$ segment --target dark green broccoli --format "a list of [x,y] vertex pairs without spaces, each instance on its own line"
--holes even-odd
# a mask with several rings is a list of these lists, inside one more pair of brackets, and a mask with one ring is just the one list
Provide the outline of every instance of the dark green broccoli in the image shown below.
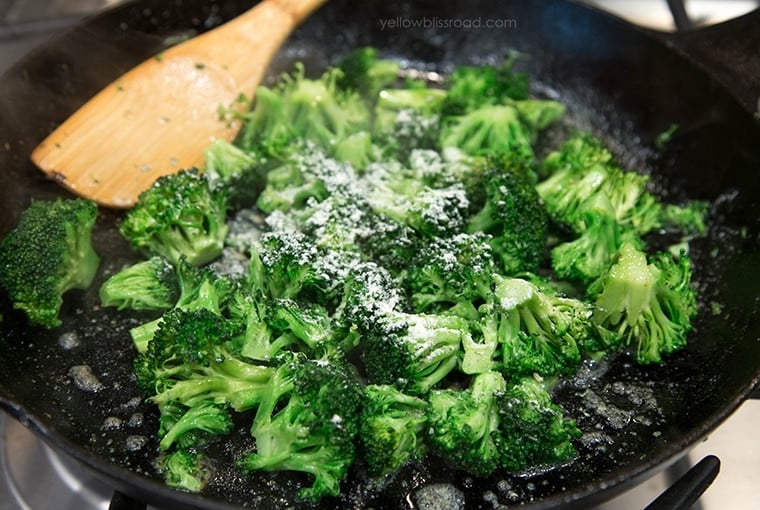
[[539,289],[536,284],[517,278],[506,278],[494,275],[494,315],[485,315],[483,319],[490,329],[494,329],[501,345],[503,374],[509,379],[536,374],[547,376],[572,373],[581,362],[580,348],[592,333],[589,307],[579,300],[564,297]]
[[215,259],[221,254],[228,229],[226,219],[228,199],[226,193],[221,190],[212,191],[207,182],[194,168],[161,177],[147,190],[141,194],[135,207],[127,213],[119,229],[121,233],[137,249],[147,254],[163,256],[176,265],[183,256],[191,265],[202,265]]
[[266,184],[266,173],[274,163],[252,152],[248,152],[225,140],[220,139],[212,142],[204,152],[205,162],[203,173],[212,190],[224,189],[232,203],[238,208],[252,205]]
[[298,63],[292,73],[283,75],[274,88],[259,86],[256,91],[254,107],[251,111],[242,115],[243,124],[236,144],[244,149],[279,158],[291,153],[293,144],[302,140],[308,140],[327,153],[332,155],[336,144],[357,132],[369,130],[370,116],[368,108],[360,96],[352,90],[341,89],[337,84],[343,74],[339,69],[330,69],[317,79],[306,79],[303,66]]
[[102,305],[115,307],[119,310],[166,310],[174,307],[179,297],[179,291],[177,278],[174,267],[163,257],[156,256],[140,261],[119,271],[107,279],[100,287],[99,294]]
[[199,434],[213,435],[227,435],[232,429],[233,423],[227,406],[205,401],[191,407],[171,401],[159,406],[160,415],[160,426],[158,435],[160,439],[159,448],[163,451],[167,451],[177,444],[182,448],[190,448],[197,447],[200,443]]
[[486,201],[482,209],[469,219],[467,231],[471,233],[480,232],[492,235],[491,245],[500,262],[505,274],[515,274],[523,272],[535,272],[544,260],[548,233],[548,216],[543,204],[532,183],[529,171],[522,159],[508,158],[495,164],[491,171],[486,175]]
[[374,262],[396,275],[407,269],[409,262],[421,245],[421,234],[409,226],[397,222],[382,214],[374,214],[368,219],[369,225],[368,229],[369,235],[363,237],[359,245],[361,252]]
[[401,67],[398,61],[380,58],[378,50],[373,47],[360,47],[342,58],[337,67],[342,73],[337,79],[337,84],[341,89],[357,91],[369,105],[373,105],[379,92],[397,80]]
[[367,385],[364,390],[365,398],[360,421],[359,438],[361,451],[369,473],[373,476],[383,476],[393,473],[409,461],[422,459],[426,451],[425,436],[427,425],[427,402],[421,398],[404,394],[393,385]]
[[441,381],[457,366],[462,339],[469,330],[468,321],[461,317],[450,315],[413,314],[389,311],[376,323],[374,328],[364,333],[362,358],[367,374],[369,382],[373,384],[393,384],[403,391],[413,395],[424,394]]
[[160,406],[172,402],[192,408],[206,403],[227,404],[233,409],[239,412],[255,408],[265,395],[264,389],[272,376],[272,368],[248,363],[238,356],[232,340],[238,331],[230,321],[207,309],[189,311],[177,308],[164,314],[145,352],[139,353],[135,359],[134,366],[138,386],[148,395],[150,401]]
[[7,293],[15,309],[23,310],[31,324],[48,328],[60,325],[59,313],[63,302],[63,294],[72,289],[85,289],[90,286],[98,269],[100,260],[92,245],[92,232],[98,211],[95,203],[81,199],[59,199],[54,201],[35,201],[22,213],[18,223],[0,242],[0,285]]
[[[190,265],[183,256],[174,269],[178,291],[176,302],[173,303],[173,308],[189,310],[205,309],[221,315],[227,301],[233,296],[235,288],[233,281],[225,277],[218,276],[208,267],[201,268]],[[138,352],[144,352],[163,318],[161,316],[153,320],[135,327],[130,330],[131,337]]]
[[358,378],[350,366],[340,358],[324,358],[311,360],[300,354],[292,353],[281,357],[262,401],[258,407],[250,431],[256,442],[256,450],[239,463],[245,471],[298,471],[310,474],[315,478],[311,487],[300,489],[298,495],[303,499],[315,501],[325,496],[337,496],[340,492],[340,483],[345,477],[356,456],[355,440],[359,429],[359,420],[363,394]]
[[614,346],[621,345],[634,349],[636,360],[642,364],[661,363],[663,356],[670,354],[683,347],[686,343],[688,334],[692,327],[691,322],[697,311],[696,293],[691,287],[691,261],[684,253],[676,260],[669,254],[656,254],[649,263],[645,254],[629,242],[621,247],[617,261],[595,282],[589,288],[589,294],[595,298],[594,322],[601,327],[607,345]]
[[462,65],[455,68],[448,79],[446,96],[443,110],[446,115],[462,115],[485,105],[502,104],[510,100],[523,100],[528,98],[530,90],[528,74],[513,71],[515,56],[508,56],[500,66],[487,65],[473,66]]
[[582,436],[575,421],[564,417],[562,409],[552,401],[545,382],[541,382],[533,377],[526,377],[513,386],[509,387],[499,399],[500,431],[498,447],[501,453],[502,467],[512,471],[521,471],[532,468],[549,466],[568,461],[578,455],[572,441]]
[[412,307],[415,312],[432,312],[443,311],[463,301],[474,302],[476,306],[490,298],[492,276],[497,270],[494,253],[491,248],[491,236],[481,233],[460,234],[447,238],[437,238],[421,246],[411,261],[406,277],[410,291]]
[[428,437],[432,451],[455,467],[477,476],[488,476],[500,466],[503,453],[499,439],[501,419],[499,398],[506,391],[506,382],[503,376],[498,372],[491,371],[474,376],[469,388],[463,391],[450,389],[436,390],[431,391],[428,397]]

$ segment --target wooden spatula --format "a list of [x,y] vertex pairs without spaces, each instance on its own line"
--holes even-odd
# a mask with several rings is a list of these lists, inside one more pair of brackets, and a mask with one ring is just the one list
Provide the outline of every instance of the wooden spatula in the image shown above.
[[234,106],[241,93],[250,97],[260,82],[274,54],[293,29],[326,0],[264,0],[247,12],[219,27],[171,48],[137,66],[106,87],[65,121],[34,150],[31,157],[34,163],[52,178],[76,194],[110,207],[127,208],[132,206],[141,192],[148,188],[158,177],[203,163],[203,152],[213,139],[232,139],[240,126],[220,119],[218,108]]

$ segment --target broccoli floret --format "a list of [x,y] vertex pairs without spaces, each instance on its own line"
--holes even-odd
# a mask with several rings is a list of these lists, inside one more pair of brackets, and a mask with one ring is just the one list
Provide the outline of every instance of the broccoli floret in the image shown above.
[[688,235],[695,235],[704,234],[708,228],[704,222],[710,206],[708,202],[698,201],[690,201],[682,205],[667,204],[661,209],[660,220],[660,226],[667,230],[675,230],[686,233]]
[[538,134],[552,124],[561,119],[565,112],[565,105],[556,101],[535,99],[525,99],[509,102],[517,109],[523,123],[531,134],[532,139],[535,140]]
[[562,243],[552,248],[551,253],[552,268],[559,278],[578,282],[587,285],[600,276],[610,265],[615,258],[620,247],[625,242],[630,242],[638,245],[642,244],[634,230],[622,228],[614,216],[614,211],[606,196],[600,195],[594,201],[594,205],[589,206],[582,214],[581,226],[581,233],[576,239]]
[[464,391],[449,389],[433,390],[428,397],[429,441],[433,452],[455,466],[477,476],[487,476],[500,466],[502,454],[499,441],[501,416],[499,399],[506,389],[506,381],[500,373],[491,371],[474,376],[469,388]]
[[356,174],[351,165],[333,159],[311,145],[308,144],[292,155],[284,164],[270,171],[267,176],[267,185],[260,195],[257,200],[257,207],[266,214],[276,210],[287,212],[293,209],[301,209],[310,199],[323,200],[332,194],[354,195],[352,188],[357,179]]
[[479,108],[461,116],[449,118],[444,124],[441,131],[440,144],[442,148],[456,147],[469,155],[491,156],[496,155],[515,154],[530,161],[535,157],[532,146],[531,133],[523,124],[518,111],[513,105],[490,105]]
[[591,311],[583,302],[542,291],[533,283],[519,278],[505,278],[494,274],[494,310],[496,317],[486,315],[484,320],[489,321],[491,329],[495,328],[502,348],[502,371],[508,379],[535,374],[543,376],[572,373],[581,361],[580,347],[591,334]]
[[547,156],[543,166],[554,171],[547,179],[537,185],[537,189],[554,221],[579,233],[583,232],[588,213],[594,213],[600,202],[606,200],[609,204],[612,215],[622,229],[632,230],[640,237],[659,225],[662,205],[654,196],[646,191],[648,176],[621,169],[614,161],[610,152],[596,139],[588,135],[579,135],[564,143],[560,150]]
[[191,265],[202,265],[215,259],[221,254],[228,229],[226,218],[228,198],[223,190],[212,191],[207,182],[194,168],[161,177],[147,190],[141,194],[135,207],[127,213],[120,227],[120,232],[137,249],[147,254],[163,256],[175,265],[184,256]]
[[274,331],[280,335],[291,334],[312,354],[322,355],[340,350],[347,350],[352,346],[341,344],[342,334],[333,328],[331,316],[326,308],[316,303],[307,303],[297,302],[291,299],[276,299],[269,306],[270,314],[268,322]]
[[327,285],[322,273],[318,269],[317,261],[318,255],[316,248],[304,234],[294,232],[272,231],[263,233],[258,243],[253,244],[248,274],[250,289],[261,289],[267,297],[274,298],[293,298],[306,291],[318,292]]
[[374,234],[371,229],[374,222],[374,214],[366,200],[360,196],[349,195],[340,193],[331,195],[321,202],[314,200],[309,200],[304,209],[297,214],[297,221],[300,225],[300,230],[310,238],[318,250],[358,251],[360,242]]
[[697,312],[696,292],[691,288],[691,261],[684,253],[676,260],[669,254],[662,253],[654,256],[648,264],[646,254],[627,242],[621,247],[618,259],[600,278],[589,287],[589,294],[595,298],[596,308],[592,320],[601,327],[607,344],[611,346],[621,345],[635,349],[635,359],[642,364],[661,363],[663,357],[685,346],[691,326],[691,320]]
[[355,170],[364,170],[369,164],[382,158],[382,150],[374,144],[370,133],[366,131],[360,131],[349,136],[337,143],[334,152],[334,157],[336,160],[350,164]]
[[372,132],[372,137],[381,149],[386,159],[395,159],[404,164],[412,150],[418,148],[437,149],[440,126],[440,111],[445,94],[443,90],[421,86],[410,88],[385,89],[380,92],[374,109]]
[[15,308],[23,311],[31,324],[51,328],[61,324],[59,313],[63,302],[62,295],[72,289],[85,289],[90,286],[98,269],[100,260],[92,245],[92,231],[97,215],[97,205],[93,202],[81,199],[60,199],[53,201],[35,201],[22,213],[17,226],[0,241],[0,287],[4,288]]
[[164,478],[165,482],[168,486],[192,492],[199,492],[206,486],[209,476],[209,472],[203,464],[204,456],[199,453],[187,450],[177,450],[159,457],[159,468]]
[[179,290],[177,278],[174,267],[163,257],[156,256],[138,262],[121,270],[110,277],[103,283],[99,291],[101,305],[115,307],[119,310],[157,310],[162,311],[174,307],[179,297]]
[[208,181],[211,190],[224,189],[232,203],[238,208],[246,207],[252,205],[266,184],[266,173],[274,163],[251,152],[248,152],[225,140],[220,139],[212,142],[204,152],[205,164],[203,174]]
[[135,359],[134,366],[138,386],[149,396],[150,401],[160,406],[172,402],[192,408],[206,402],[229,405],[233,409],[240,412],[254,408],[263,398],[266,385],[272,376],[272,368],[250,364],[240,359],[236,354],[232,340],[237,332],[234,324],[211,311],[203,308],[192,311],[177,308],[165,313],[145,352],[139,353]]
[[575,421],[564,417],[562,409],[552,401],[545,382],[541,382],[533,377],[526,377],[513,386],[509,387],[499,399],[499,411],[501,418],[499,442],[498,446],[501,452],[502,466],[513,471],[553,465],[569,460],[578,455],[572,441],[582,436]]
[[335,312],[335,318],[342,324],[344,329],[356,328],[363,333],[371,330],[382,329],[382,323],[386,314],[392,312],[401,310],[403,305],[402,292],[397,282],[389,271],[373,262],[366,262],[357,265],[346,278],[342,291],[342,299]]
[[502,267],[506,274],[515,274],[523,272],[536,272],[544,259],[548,232],[548,216],[543,204],[531,181],[529,170],[521,159],[508,158],[495,165],[486,177],[486,201],[482,209],[468,220],[467,231],[471,233],[483,232],[492,236],[491,245],[495,254],[499,257]]
[[365,400],[360,420],[359,439],[364,460],[371,476],[382,476],[391,474],[410,461],[421,459],[426,452],[425,433],[427,426],[427,402],[421,398],[404,394],[392,385],[367,385],[365,389]]
[[433,312],[445,310],[463,301],[472,301],[477,306],[491,296],[491,277],[497,270],[494,254],[490,246],[491,236],[481,233],[459,234],[449,238],[437,238],[422,246],[412,259],[407,276],[413,310],[417,312]]
[[354,372],[344,360],[337,358],[307,359],[303,356],[294,353],[283,357],[275,375],[272,379],[266,396],[257,409],[250,432],[256,441],[256,450],[239,463],[247,471],[298,471],[310,474],[315,478],[311,487],[300,489],[298,495],[303,499],[315,501],[325,496],[337,496],[340,492],[340,483],[347,473],[356,456],[355,443],[359,428],[359,419],[363,396],[362,389]]
[[509,100],[523,100],[528,98],[530,90],[528,74],[513,72],[514,56],[510,56],[499,66],[488,65],[476,66],[458,66],[452,73],[447,82],[447,90],[445,102],[443,109],[446,115],[461,115],[485,105],[501,104]]
[[369,229],[370,234],[363,238],[359,246],[362,252],[371,260],[390,271],[396,276],[408,268],[409,262],[422,244],[422,236],[419,232],[408,226],[397,222],[382,214],[374,214],[369,219]]
[[[226,303],[234,294],[235,286],[232,280],[215,275],[211,269],[207,267],[200,268],[190,265],[183,256],[174,269],[178,291],[178,297],[172,308],[191,310],[206,309],[218,314],[222,313]],[[138,352],[144,352],[149,342],[162,321],[162,317],[153,320],[135,327],[130,330],[131,337]]]
[[355,91],[342,89],[336,84],[343,74],[339,69],[330,69],[317,79],[305,78],[303,65],[296,64],[294,71],[283,76],[274,88],[259,86],[256,91],[254,109],[242,116],[243,124],[237,144],[246,150],[260,151],[265,155],[282,157],[290,152],[292,143],[302,140],[309,140],[327,153],[332,155],[336,144],[357,132],[369,130],[370,112],[361,97]]
[[380,91],[393,83],[397,79],[400,69],[400,64],[393,60],[380,58],[377,48],[372,47],[363,47],[352,51],[339,62],[338,67],[342,73],[337,80],[337,86],[345,90],[352,90],[358,92],[370,106],[374,104]]
[[371,208],[378,214],[410,227],[428,236],[448,235],[462,231],[469,208],[469,201],[465,190],[460,184],[454,184],[444,187],[429,187],[412,170],[390,164],[376,164],[371,166],[365,179],[368,185],[367,199]]
[[199,445],[198,434],[217,435],[227,435],[232,429],[233,423],[228,408],[224,405],[216,404],[212,402],[204,401],[193,407],[189,407],[175,402],[169,402],[158,407],[161,415],[159,434],[160,439],[159,448],[163,451],[167,451],[177,444],[184,448],[191,448]]
[[418,314],[390,311],[377,321],[374,327],[364,334],[362,358],[367,374],[369,382],[373,384],[391,384],[412,395],[422,395],[446,377],[457,365],[462,339],[469,331],[469,325],[466,319],[457,316]]

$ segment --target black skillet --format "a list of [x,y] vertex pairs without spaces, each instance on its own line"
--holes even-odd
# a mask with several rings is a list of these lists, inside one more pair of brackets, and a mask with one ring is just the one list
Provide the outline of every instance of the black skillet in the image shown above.
[[[299,59],[316,71],[357,45],[371,44],[417,68],[446,72],[456,64],[498,62],[509,48],[525,54],[518,65],[533,76],[536,94],[560,99],[569,105],[568,123],[594,132],[607,141],[626,166],[651,173],[661,196],[676,201],[686,197],[713,201],[709,235],[693,243],[695,279],[702,296],[701,311],[688,347],[657,368],[633,367],[625,356],[585,371],[558,389],[558,399],[588,433],[579,444],[579,459],[550,471],[516,474],[498,473],[487,479],[474,479],[430,461],[404,470],[379,493],[370,489],[357,469],[345,485],[345,497],[324,502],[323,508],[410,508],[419,488],[450,481],[466,500],[467,508],[493,508],[495,504],[525,503],[530,508],[582,508],[606,500],[678,458],[734,411],[760,380],[760,226],[757,198],[760,194],[760,128],[753,116],[760,83],[760,17],[757,13],[722,26],[676,38],[652,35],[608,15],[560,0],[496,2],[482,0],[353,2],[333,0],[296,32],[276,58],[270,77],[275,77]],[[200,497],[167,489],[154,474],[156,414],[142,402],[130,374],[133,353],[126,330],[142,317],[124,319],[98,308],[96,284],[91,291],[70,294],[63,310],[63,327],[52,331],[33,330],[3,301],[0,340],[0,405],[57,448],[76,459],[124,493],[151,504],[174,508],[280,508],[294,504],[295,487],[305,479],[286,474],[243,477],[233,470],[222,470]],[[44,135],[98,89],[136,63],[183,36],[205,30],[249,7],[244,0],[141,0],[110,11],[49,42],[25,58],[0,79],[0,236],[9,230],[32,198],[50,198],[66,194],[29,164],[28,153]],[[114,230],[120,215],[104,210],[98,223],[94,243],[104,260],[100,278],[135,258]],[[217,452],[220,461],[238,458],[250,445],[242,433]],[[88,387],[75,371],[88,366],[100,385]],[[675,123],[679,126],[668,143],[658,149],[656,137]],[[114,416],[125,424],[115,429],[104,425]],[[143,415],[142,424],[128,421]]]

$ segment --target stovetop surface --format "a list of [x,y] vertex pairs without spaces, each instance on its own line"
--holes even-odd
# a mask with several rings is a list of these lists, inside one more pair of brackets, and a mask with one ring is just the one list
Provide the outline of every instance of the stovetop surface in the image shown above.
[[[107,510],[111,489],[71,462],[59,456],[43,444],[24,426],[0,412],[0,510]],[[758,508],[755,485],[760,478],[760,438],[757,433],[757,426],[760,422],[760,401],[746,401],[713,435],[690,452],[687,458],[693,463],[710,453],[716,455],[722,460],[721,472],[716,481],[702,498],[697,508],[704,510],[722,509],[745,510]],[[125,0],[0,0],[0,74],[21,56],[57,31],[76,22],[78,18]],[[587,0],[631,20],[651,27],[667,30],[674,28],[664,0]],[[690,0],[688,6],[694,20],[700,23],[709,23],[739,15],[760,4],[757,0]],[[643,508],[670,484],[667,473],[662,473],[601,507],[598,510],[631,510]]]

